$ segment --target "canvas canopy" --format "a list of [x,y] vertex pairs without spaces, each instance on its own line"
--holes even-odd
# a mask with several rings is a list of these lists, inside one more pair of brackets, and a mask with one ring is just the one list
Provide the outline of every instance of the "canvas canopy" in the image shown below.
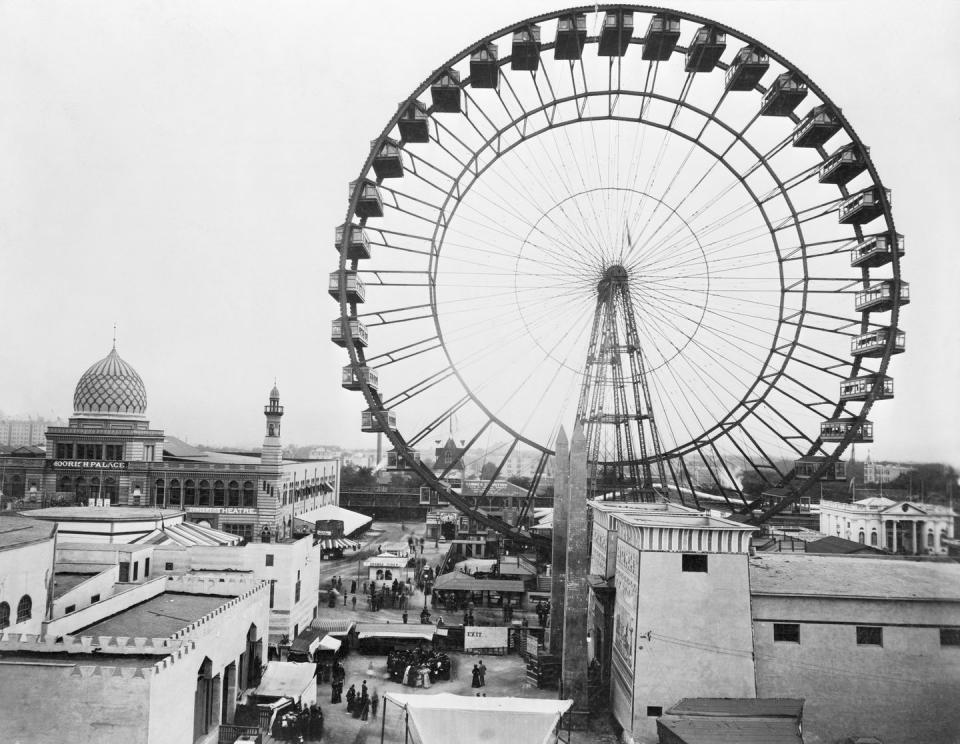
[[295,516],[294,518],[311,526],[317,521],[332,520],[342,521],[344,526],[344,535],[350,535],[372,522],[372,518],[368,516],[354,512],[332,504],[328,504],[315,509]]
[[406,709],[408,716],[408,725],[414,744],[449,744],[451,732],[456,731],[458,744],[547,744],[554,740],[554,730],[561,716],[573,703],[569,700],[552,700],[531,698],[459,696],[447,693],[432,695],[410,695],[387,693],[384,698]]
[[316,702],[316,684],[314,680],[315,670],[313,664],[302,664],[290,662],[278,662],[270,661],[259,685],[254,691],[254,695],[265,698],[275,698],[286,697],[308,704]]
[[319,648],[322,649],[332,651],[338,651],[341,646],[341,641],[329,635],[325,635],[319,642]]

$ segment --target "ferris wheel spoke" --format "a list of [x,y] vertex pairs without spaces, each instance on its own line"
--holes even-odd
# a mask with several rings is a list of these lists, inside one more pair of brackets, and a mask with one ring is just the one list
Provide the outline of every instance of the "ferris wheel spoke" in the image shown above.
[[[393,348],[387,351],[366,358],[367,364],[375,369],[380,369],[389,365],[416,357],[442,347],[439,337],[435,334],[425,338]],[[378,361],[380,364],[371,364]]]
[[[355,316],[359,319],[374,319],[372,320],[365,320],[364,324],[369,328],[388,325],[393,325],[433,318],[431,303],[422,304],[363,313]],[[430,312],[415,314],[408,314],[426,310]]]
[[384,408],[394,408],[415,398],[427,392],[441,383],[452,377],[455,373],[451,365],[448,365],[438,371],[428,374],[422,379],[411,385],[404,390],[387,399],[382,400],[382,404]]
[[467,405],[473,400],[472,395],[466,394],[457,400],[429,423],[417,432],[409,441],[410,447],[415,447],[425,438],[451,419],[450,418]]

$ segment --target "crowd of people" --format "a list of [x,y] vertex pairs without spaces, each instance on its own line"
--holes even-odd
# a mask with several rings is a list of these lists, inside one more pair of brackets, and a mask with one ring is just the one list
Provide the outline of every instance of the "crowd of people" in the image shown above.
[[318,741],[322,738],[323,726],[323,715],[319,707],[315,704],[308,706],[294,703],[293,708],[276,717],[271,734],[273,738],[282,741]]
[[391,680],[409,686],[418,687],[428,687],[438,680],[450,680],[451,674],[451,663],[447,654],[421,645],[414,649],[395,649],[388,653],[387,660],[387,666]]

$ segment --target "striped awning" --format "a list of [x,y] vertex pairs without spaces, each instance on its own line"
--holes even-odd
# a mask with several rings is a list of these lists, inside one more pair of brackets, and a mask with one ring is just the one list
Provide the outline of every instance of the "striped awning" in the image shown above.
[[323,549],[327,550],[332,549],[359,549],[361,542],[347,538],[327,538],[319,541],[317,545]]

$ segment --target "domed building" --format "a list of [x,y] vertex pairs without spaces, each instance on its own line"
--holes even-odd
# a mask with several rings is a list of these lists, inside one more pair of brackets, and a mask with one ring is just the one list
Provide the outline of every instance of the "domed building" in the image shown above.
[[88,505],[162,508],[185,512],[186,520],[241,536],[248,541],[285,539],[312,522],[319,508],[339,503],[339,460],[284,460],[280,432],[283,410],[277,385],[272,388],[265,408],[265,435],[260,453],[217,452],[195,448],[150,426],[147,416],[147,393],[145,383],[134,367],[120,357],[115,344],[107,355],[89,367],[80,377],[73,394],[73,413],[66,426],[47,427],[45,448],[21,448],[2,458],[4,502],[52,505]]

